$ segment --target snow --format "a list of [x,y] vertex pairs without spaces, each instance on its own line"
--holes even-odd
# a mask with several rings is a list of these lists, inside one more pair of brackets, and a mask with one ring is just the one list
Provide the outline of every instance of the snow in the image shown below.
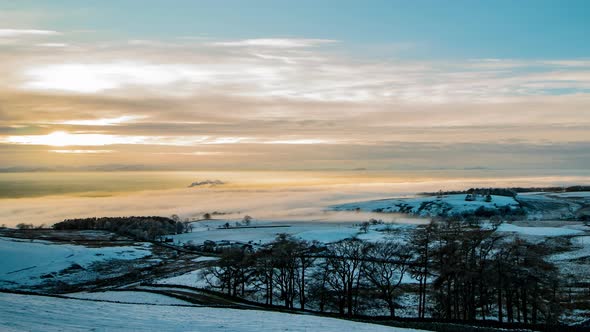
[[527,219],[532,220],[572,219],[577,216],[577,212],[584,206],[579,201],[580,195],[584,195],[584,193],[524,193],[517,196],[518,200],[525,205],[527,212]]
[[[237,242],[241,243],[264,244],[274,241],[279,234],[284,233],[291,235],[297,238],[309,241],[317,241],[325,243],[330,243],[356,236],[369,241],[374,241],[383,240],[389,237],[387,233],[379,230],[384,230],[386,226],[393,229],[401,227],[401,225],[392,224],[371,226],[368,233],[361,233],[358,225],[351,222],[303,222],[268,221],[263,223],[259,223],[256,228],[232,228],[226,229],[218,228],[219,225],[223,225],[226,221],[217,220],[212,222],[203,222],[193,223],[193,231],[188,233],[181,234],[173,236],[175,244],[192,243],[198,245],[207,240],[218,242],[223,241]],[[416,227],[413,225],[403,225],[406,227]]]
[[219,259],[219,257],[214,257],[202,256],[192,260],[194,262],[201,262],[214,261]]
[[348,228],[330,229],[310,230],[301,232],[296,235],[303,240],[312,241],[317,241],[327,243],[339,241],[339,240],[356,236],[359,232],[359,228]]
[[567,192],[565,193],[546,193],[549,195],[567,198],[589,198],[590,200],[590,192]]
[[511,232],[520,234],[524,235],[539,236],[550,237],[561,236],[576,235],[584,232],[580,230],[557,227],[525,227],[513,225],[514,224],[503,223],[498,227],[497,231],[504,232]]
[[550,256],[550,261],[564,261],[578,259],[586,257],[590,257],[590,236],[580,236],[578,237],[572,238],[572,245],[578,249]]
[[352,210],[359,209],[366,212],[407,212],[424,216],[432,216],[440,214],[444,211],[449,214],[458,214],[473,211],[482,206],[489,209],[507,206],[516,208],[520,204],[512,197],[492,195],[492,202],[485,202],[481,196],[476,201],[465,201],[466,194],[454,194],[452,195],[445,195],[441,198],[434,196],[406,198],[388,199],[350,203],[333,206],[331,207],[336,210]]
[[22,331],[26,330],[43,331],[78,331],[82,330],[111,331],[232,331],[240,332],[293,331],[353,331],[358,332],[373,331],[412,332],[417,330],[397,328],[316,316],[263,311],[196,307],[186,307],[155,305],[127,304],[86,301],[26,295],[20,295],[1,293],[0,298],[0,331]]
[[80,299],[85,299],[109,301],[140,304],[152,304],[175,305],[190,305],[190,303],[182,300],[159,294],[147,292],[129,291],[106,291],[102,292],[84,292],[65,294],[65,296]]
[[175,285],[179,285],[200,288],[206,288],[210,286],[205,279],[203,275],[203,269],[198,269],[200,270],[195,270],[178,276],[170,277],[162,279],[155,281],[156,284]]
[[35,284],[41,282],[40,276],[61,271],[77,264],[86,269],[94,263],[115,259],[124,260],[131,260],[151,255],[150,245],[136,246],[102,247],[92,248],[79,245],[61,244],[37,240],[19,240],[0,237],[0,255],[2,263],[0,267],[0,286],[14,283],[24,285]]

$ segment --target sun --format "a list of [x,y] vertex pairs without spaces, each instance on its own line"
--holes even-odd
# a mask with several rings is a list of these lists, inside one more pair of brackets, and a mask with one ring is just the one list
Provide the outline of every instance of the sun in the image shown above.
[[70,134],[64,131],[56,131],[42,137],[44,138],[41,139],[44,140],[44,145],[54,146],[61,147],[67,146],[72,144],[73,135]]
[[56,131],[49,134],[43,135],[31,135],[13,136],[9,136],[7,140],[10,143],[22,144],[37,145],[43,145],[61,147],[70,145],[74,145],[74,141],[75,135],[70,134],[64,131]]

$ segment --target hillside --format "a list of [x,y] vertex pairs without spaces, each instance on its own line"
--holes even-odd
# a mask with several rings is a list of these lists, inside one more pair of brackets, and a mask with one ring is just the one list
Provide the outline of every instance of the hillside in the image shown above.
[[91,247],[82,245],[62,244],[40,240],[29,240],[0,237],[0,251],[2,259],[0,266],[0,288],[16,288],[28,285],[32,286],[41,284],[90,281],[106,275],[105,266],[114,262],[121,268],[119,274],[126,273],[126,267],[134,262],[148,260],[152,254],[151,243],[117,243],[112,246],[106,246],[106,240],[102,246]]
[[238,332],[291,331],[354,331],[358,332],[369,331],[410,332],[418,330],[396,328],[322,317],[253,310],[243,310],[201,307],[160,305],[130,304],[88,301],[37,296],[0,293],[0,331],[70,331],[87,330],[110,331],[234,331]]
[[482,195],[471,201],[466,200],[466,194],[431,195],[406,198],[396,198],[348,203],[331,206],[330,208],[337,211],[353,211],[395,213],[404,213],[426,217],[479,214],[484,217],[495,215],[502,217],[515,216],[519,219],[540,220],[590,220],[590,192],[573,192],[561,193],[541,192],[520,193],[514,197],[495,195],[491,195],[491,201],[487,202]]
[[489,210],[498,210],[502,208],[512,210],[519,208],[519,203],[512,197],[492,195],[490,202],[486,202],[483,197],[473,201],[465,201],[465,194],[453,194],[440,197],[436,196],[431,196],[408,198],[397,198],[349,203],[332,206],[333,209],[339,211],[352,211],[357,210],[367,212],[378,212],[391,213],[396,212],[413,214],[421,216],[427,216],[450,215],[466,213],[471,213],[482,207]]

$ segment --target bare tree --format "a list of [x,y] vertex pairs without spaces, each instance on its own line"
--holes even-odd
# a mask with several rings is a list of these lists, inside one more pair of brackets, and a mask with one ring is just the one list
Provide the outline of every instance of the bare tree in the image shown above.
[[227,293],[229,295],[237,296],[239,295],[244,296],[246,287],[250,282],[254,274],[254,263],[252,254],[244,248],[230,248],[223,251],[217,265],[206,269],[205,278],[209,286]]
[[413,263],[409,271],[414,279],[418,280],[419,285],[418,318],[425,318],[426,308],[426,300],[428,278],[430,274],[429,270],[430,256],[430,247],[432,242],[434,225],[432,221],[430,224],[417,228],[412,235],[409,245],[409,249],[413,255]]
[[390,312],[391,317],[395,317],[396,297],[396,292],[402,281],[408,267],[408,263],[411,257],[409,250],[397,243],[389,241],[387,242],[379,242],[369,246],[366,255],[366,262],[362,265],[363,269],[363,275],[376,292],[378,297],[386,303]]
[[20,223],[16,225],[17,229],[24,230],[29,229],[33,229],[34,227],[34,225],[32,224]]
[[328,247],[328,254],[326,260],[330,270],[330,275],[328,279],[328,283],[336,293],[338,298],[338,306],[340,314],[344,314],[346,308],[347,316],[352,316],[355,312],[359,288],[361,279],[362,265],[365,259],[367,247],[363,241],[355,238],[350,238],[335,243]]
[[367,233],[369,229],[371,224],[369,223],[371,222],[366,221],[364,222],[360,225],[360,231],[364,233]]
[[247,215],[245,215],[242,220],[242,223],[247,226],[249,226],[250,225],[253,218],[251,216]]

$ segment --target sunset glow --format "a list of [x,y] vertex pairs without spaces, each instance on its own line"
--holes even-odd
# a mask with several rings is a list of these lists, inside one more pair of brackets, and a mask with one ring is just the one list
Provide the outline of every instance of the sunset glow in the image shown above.
[[[137,11],[138,1],[128,0],[115,12],[110,4],[79,4],[97,17],[60,5],[6,5],[0,16],[0,74],[0,148],[5,168],[42,167],[63,167],[74,159],[82,169],[115,163],[159,169],[258,169],[275,170],[312,169],[425,170],[436,168],[456,170],[476,168],[499,172],[511,160],[510,169],[582,169],[589,163],[590,121],[590,54],[581,35],[587,22],[577,16],[548,28],[544,16],[521,16],[488,15],[488,9],[471,3],[473,19],[467,22],[455,5],[444,7],[438,15],[393,4],[355,7],[350,16],[307,2],[297,9],[305,13],[305,22],[291,20],[289,5],[273,5],[272,14],[263,20],[253,7],[237,4],[243,16],[231,14],[214,5],[202,7],[182,0],[190,17],[177,6],[163,6],[160,13]],[[78,151],[89,151],[98,146],[116,146],[115,153],[58,153],[35,155],[46,147],[72,147]],[[209,22],[206,9],[236,24],[224,25]],[[368,22],[351,20],[358,12],[374,18]],[[285,24],[270,24],[270,16]],[[514,31],[511,26],[535,27]],[[432,25],[445,17],[443,26]],[[57,13],[69,13],[62,21]],[[554,15],[556,7],[546,14]]]

